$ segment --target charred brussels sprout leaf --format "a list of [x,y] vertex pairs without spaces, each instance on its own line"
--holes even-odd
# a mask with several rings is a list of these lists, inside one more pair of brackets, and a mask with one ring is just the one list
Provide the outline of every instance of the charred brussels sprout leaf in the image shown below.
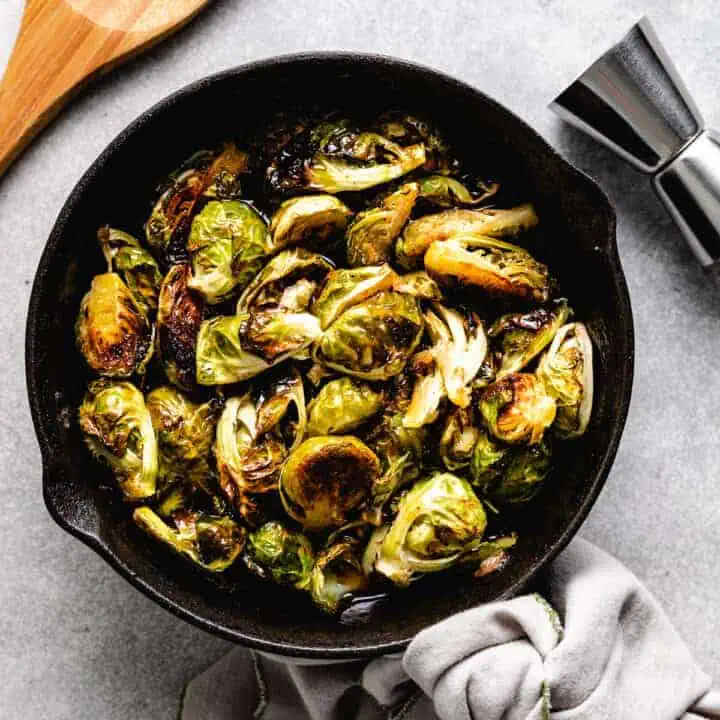
[[147,317],[157,309],[159,287],[162,280],[162,276],[155,260],[139,243],[134,237],[119,230],[105,227],[98,230],[98,238],[104,255],[110,269],[121,276],[136,302]]
[[105,273],[94,276],[90,289],[83,298],[75,328],[77,345],[91,368],[101,374],[113,377],[128,377],[134,373],[142,373],[153,352],[153,327],[120,276],[114,273]]
[[397,515],[390,526],[374,531],[379,535],[368,546],[368,553],[375,557],[365,557],[364,566],[373,568],[399,586],[407,586],[416,575],[438,571],[451,567],[476,548],[481,541],[487,524],[484,508],[467,481],[448,473],[437,473],[429,478],[418,482],[400,501]]
[[219,316],[202,322],[197,339],[196,362],[196,372],[197,382],[201,385],[219,385],[239,382],[254,377],[272,365],[258,355],[243,349],[240,333],[248,320],[248,315],[237,315],[235,316]]
[[334,270],[329,273],[318,297],[313,304],[311,310],[319,319],[323,330],[327,329],[345,310],[366,300],[379,292],[391,289],[398,277],[388,264],[377,266]]
[[446,468],[451,471],[456,471],[466,467],[470,464],[474,449],[480,436],[480,430],[475,424],[472,412],[469,408],[458,408],[447,416],[439,445],[439,455]]
[[403,418],[403,425],[407,428],[419,428],[435,421],[438,417],[440,404],[447,396],[444,379],[439,366],[435,359],[432,350],[426,349],[417,353],[411,360],[409,364],[409,370],[414,379],[412,395]]
[[383,395],[373,390],[368,384],[345,377],[328,382],[309,405],[308,436],[343,434],[355,429],[378,413],[383,408]]
[[380,473],[380,464],[378,458],[364,443],[352,436],[321,436],[307,439],[292,452],[282,469],[280,479],[280,494],[287,513],[311,531],[340,527],[348,521],[349,514],[366,501]]
[[376,265],[391,262],[393,254],[393,244],[409,218],[418,194],[418,183],[406,183],[385,198],[378,207],[363,211],[355,218],[347,232],[347,256],[350,266],[359,266]]
[[560,327],[564,324],[572,313],[565,300],[560,300],[553,307],[536,309],[524,314],[504,315],[495,322],[489,330],[489,334],[497,343],[501,357],[496,377],[498,379],[522,369],[541,352],[550,343]]
[[496,440],[485,431],[480,429],[472,455],[470,467],[473,483],[480,489],[483,494],[487,494],[496,481],[501,478],[511,451],[511,447]]
[[343,600],[367,588],[368,580],[363,570],[357,542],[350,539],[342,539],[318,555],[310,579],[310,591],[312,598],[316,605],[329,614],[335,614],[340,608]]
[[420,300],[437,301],[442,301],[443,297],[442,291],[436,281],[431,278],[425,271],[418,271],[403,275],[397,276],[392,288],[394,291],[411,295]]
[[241,332],[243,347],[259,356],[270,364],[275,363],[289,356],[299,357],[322,333],[319,321],[314,315],[305,312],[293,313],[277,310],[251,314],[243,326]]
[[542,382],[534,375],[517,373],[509,375],[485,389],[480,400],[480,410],[490,432],[499,440],[510,443],[525,443],[536,444],[540,442],[546,429],[553,423],[556,413],[556,402],[547,392]]
[[110,467],[127,499],[136,500],[150,497],[155,494],[158,469],[158,453],[157,442],[150,415],[146,407],[142,393],[129,382],[117,382],[101,379],[91,383],[79,410],[79,423],[87,444],[93,454],[106,462]]
[[314,349],[314,359],[341,373],[371,380],[384,380],[400,373],[420,342],[424,328],[424,322],[417,301],[409,295],[391,292],[383,292],[375,295],[363,303],[350,308],[337,318],[316,343]]
[[190,287],[196,290],[212,305],[228,298],[236,288],[244,288],[262,267],[267,251],[268,233],[265,221],[252,207],[240,201],[210,201],[193,220],[188,242],[188,249],[192,260],[193,274]]
[[237,309],[238,313],[249,313],[270,310],[285,310],[291,312],[300,312],[308,309],[319,286],[334,266],[331,261],[324,257],[301,248],[291,248],[281,252],[272,259],[245,289],[238,302]]
[[133,520],[144,531],[179,554],[183,555],[202,568],[214,572],[222,572],[232,565],[242,551],[245,540],[245,531],[241,528],[228,516],[217,517],[189,511],[177,511],[172,517],[174,528],[167,524],[149,507],[140,507],[133,512]]
[[169,381],[182,389],[191,390],[196,386],[195,379],[196,350],[197,338],[204,315],[204,303],[199,294],[189,289],[188,284],[191,277],[191,269],[188,263],[173,265],[164,279],[160,291],[157,318],[157,349],[159,358]]
[[194,403],[177,389],[165,385],[155,389],[147,396],[146,405],[158,437],[159,455],[159,477],[166,486],[187,480],[194,486],[210,494],[212,493],[208,480],[211,474],[209,462],[210,449],[214,438],[217,415],[216,405],[213,401],[201,404]]
[[264,395],[254,401],[249,395],[231,398],[227,401],[217,426],[215,449],[220,485],[226,497],[247,520],[254,520],[255,512],[253,496],[266,493],[277,489],[280,470],[289,452],[299,445],[304,435],[307,422],[304,392],[302,382],[298,373],[271,384]]
[[310,241],[320,245],[335,232],[343,232],[352,214],[351,210],[338,199],[330,195],[309,195],[290,199],[282,203],[272,218],[270,226],[270,251],[275,252],[286,247]]
[[451,177],[443,175],[432,175],[421,180],[419,188],[420,197],[440,207],[447,208],[478,205],[491,197],[498,191],[499,187],[498,183],[489,183],[481,186],[479,193],[474,195],[459,181]]
[[514,297],[531,299],[541,303],[546,303],[550,295],[551,281],[547,267],[522,248],[493,238],[477,238],[459,236],[451,240],[433,243],[424,256],[425,267],[429,274],[447,282],[452,281],[481,288],[489,295],[499,297]]
[[396,254],[398,261],[404,267],[412,269],[422,264],[422,258],[433,243],[460,238],[499,238],[516,235],[537,225],[538,219],[532,205],[527,204],[510,209],[487,208],[471,210],[465,209],[453,209],[443,212],[424,216],[409,223],[397,243]]
[[564,438],[575,438],[583,434],[587,428],[591,415],[593,400],[593,374],[592,343],[584,325],[580,323],[570,323],[559,330],[548,350],[539,362],[537,374],[544,384],[546,389],[557,401],[557,415],[553,428],[558,436]]
[[288,530],[279,522],[273,521],[264,524],[255,531],[249,534],[245,550],[245,560],[250,570],[264,578],[269,578],[282,585],[290,585],[302,590],[308,586],[314,563],[314,553],[310,541],[301,533]]

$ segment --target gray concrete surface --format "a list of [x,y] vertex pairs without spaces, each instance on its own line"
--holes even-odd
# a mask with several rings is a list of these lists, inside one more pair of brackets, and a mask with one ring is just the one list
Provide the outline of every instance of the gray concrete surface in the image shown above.
[[[647,11],[709,121],[720,127],[720,109],[716,91],[720,78],[720,19],[714,0],[511,0],[448,0],[444,2],[385,0],[220,0],[180,35],[87,90],[33,146],[0,184],[1,273],[0,278],[0,365],[4,369],[0,392],[0,479],[3,515],[0,531],[0,718],[51,718],[57,720],[173,719],[182,687],[195,672],[221,655],[229,645],[175,619],[139,594],[92,553],[55,526],[42,505],[39,458],[25,397],[23,350],[26,305],[36,264],[57,213],[76,181],[99,152],[135,116],[168,93],[201,76],[243,62],[280,53],[313,49],[342,49],[381,52],[429,64],[474,84],[521,115],[570,158],[600,181],[618,207],[620,250],[631,290],[637,329],[637,376],[629,422],[611,478],[582,533],[626,562],[655,592],[707,671],[720,681],[720,604],[718,468],[720,461],[718,393],[720,382],[720,305],[643,179],[614,160],[609,153],[560,125],[545,108],[550,98]],[[0,65],[8,55],[21,12],[21,0],[0,0]]]

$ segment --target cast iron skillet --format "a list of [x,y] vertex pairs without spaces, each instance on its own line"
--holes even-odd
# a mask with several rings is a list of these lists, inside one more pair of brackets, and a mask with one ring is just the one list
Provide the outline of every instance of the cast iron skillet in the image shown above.
[[[630,400],[633,366],[633,334],[630,301],[616,250],[614,213],[605,195],[592,181],[568,164],[520,119],[475,89],[432,70],[385,57],[344,54],[288,56],[250,64],[195,82],[148,110],[113,141],[82,178],[61,211],[42,256],[33,287],[27,324],[26,365],[29,399],[43,458],[45,502],[55,521],[101,555],[130,582],[167,609],[205,629],[242,644],[281,654],[320,658],[358,658],[402,650],[417,631],[453,613],[517,593],[573,537],[599,493],[615,456]],[[139,534],[131,523],[128,509],[111,490],[108,471],[92,460],[81,439],[75,416],[90,374],[74,346],[73,326],[79,304],[93,274],[104,270],[94,233],[104,223],[139,233],[157,184],[190,153],[260,126],[278,111],[317,108],[378,112],[389,107],[405,109],[437,123],[463,154],[520,188],[519,196],[535,202],[548,238],[538,253],[550,266],[595,340],[595,409],[589,430],[581,440],[558,448],[556,469],[547,489],[519,517],[521,537],[512,561],[502,572],[481,581],[446,575],[426,578],[376,610],[370,623],[347,627],[315,610],[305,596],[275,587],[241,573],[232,578],[208,578]]]

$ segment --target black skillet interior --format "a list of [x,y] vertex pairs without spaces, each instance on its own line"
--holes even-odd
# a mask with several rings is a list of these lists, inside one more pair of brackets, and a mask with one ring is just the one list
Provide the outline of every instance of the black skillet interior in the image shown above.
[[[66,529],[93,547],[129,580],[169,610],[227,638],[273,652],[314,657],[359,657],[400,650],[417,631],[455,612],[517,592],[573,536],[599,492],[614,457],[629,403],[633,362],[632,316],[626,287],[616,254],[614,213],[599,188],[555,154],[539,136],[515,116],[470,87],[426,69],[385,58],[336,54],[282,58],[227,71],[180,91],[146,113],[116,139],[84,176],[61,212],[41,260],[32,294],[27,330],[27,370],[30,401],[44,460],[44,495],[51,514]],[[313,108],[365,114],[400,108],[437,123],[462,155],[512,184],[519,196],[535,202],[545,230],[537,254],[548,263],[594,338],[596,353],[596,404],[589,432],[579,441],[558,447],[556,467],[546,490],[520,517],[521,539],[511,563],[500,573],[480,581],[447,576],[426,578],[375,611],[371,623],[348,627],[316,611],[304,597],[238,573],[226,579],[206,577],[141,537],[129,521],[130,512],[110,489],[108,473],[91,459],[81,440],[75,417],[89,374],[74,346],[73,326],[77,308],[93,274],[103,269],[94,234],[100,225],[109,224],[140,235],[157,184],[191,152],[260,128],[278,111]]]

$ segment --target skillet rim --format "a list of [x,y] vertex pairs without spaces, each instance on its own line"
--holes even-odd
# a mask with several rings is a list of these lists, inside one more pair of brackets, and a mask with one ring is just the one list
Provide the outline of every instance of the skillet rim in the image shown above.
[[298,644],[291,641],[274,641],[229,628],[189,610],[139,577],[117,556],[92,527],[75,523],[53,502],[49,490],[53,482],[53,461],[49,450],[51,434],[43,417],[40,399],[40,380],[35,369],[36,342],[39,309],[45,277],[53,256],[64,235],[65,227],[79,200],[104,165],[138,129],[176,103],[214,83],[279,66],[328,63],[399,68],[442,83],[450,88],[477,96],[494,109],[509,116],[522,127],[530,141],[567,172],[568,176],[585,185],[597,195],[598,206],[603,205],[608,217],[608,241],[603,250],[611,268],[620,311],[620,328],[624,349],[620,381],[622,402],[618,413],[611,419],[610,438],[599,464],[594,469],[592,485],[583,498],[576,512],[555,543],[546,549],[524,576],[507,588],[497,600],[514,596],[531,582],[544,567],[564,549],[583,523],[602,490],[615,458],[627,417],[631,398],[634,369],[634,325],[629,293],[617,250],[615,211],[607,196],[595,181],[564,158],[534,129],[513,112],[472,85],[425,65],[382,54],[325,51],[284,54],[245,63],[201,78],[167,95],[138,116],[109,143],[75,185],[59,213],[39,260],[30,297],[25,338],[26,383],[33,424],[41,451],[43,474],[43,496],[48,511],[58,525],[92,549],[130,583],[166,610],[208,632],[242,645],[274,654],[303,658],[345,660],[375,657],[404,650],[413,638],[408,637],[386,642],[352,646],[321,647]]

